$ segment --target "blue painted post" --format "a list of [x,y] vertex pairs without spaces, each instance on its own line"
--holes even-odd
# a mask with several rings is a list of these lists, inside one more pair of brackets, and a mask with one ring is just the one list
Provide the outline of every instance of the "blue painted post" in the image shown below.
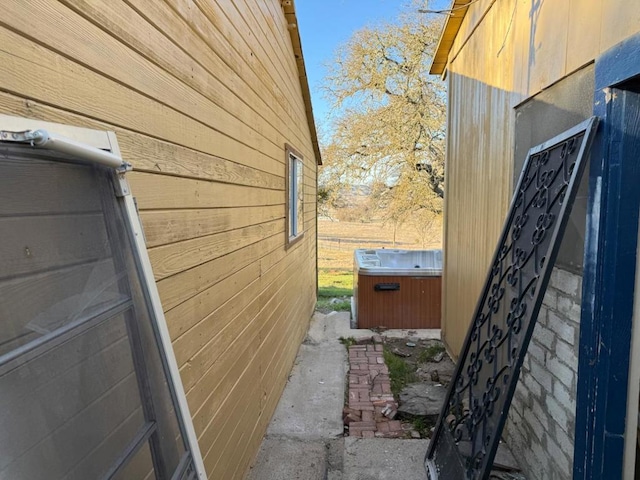
[[592,147],[589,177],[589,195],[583,281],[574,462],[574,479],[622,479],[631,334],[637,249],[640,196],[640,94],[629,80],[640,74],[640,35],[636,35],[602,55],[596,62],[596,86],[594,112],[600,119],[600,129]]

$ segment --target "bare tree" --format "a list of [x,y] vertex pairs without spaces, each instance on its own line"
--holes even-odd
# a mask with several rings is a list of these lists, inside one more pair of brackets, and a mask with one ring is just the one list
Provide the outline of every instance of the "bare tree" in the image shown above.
[[441,23],[415,13],[404,17],[398,22],[363,29],[354,33],[350,40],[337,51],[326,78],[325,89],[337,112],[331,134],[325,143],[323,157],[327,162],[319,178],[320,183],[335,196],[341,187],[356,184],[372,185],[372,201],[377,202],[383,218],[397,226],[404,221],[408,213],[425,209],[432,212],[440,213],[444,191],[444,134],[446,98],[443,83],[428,74],[429,65],[439,37]]

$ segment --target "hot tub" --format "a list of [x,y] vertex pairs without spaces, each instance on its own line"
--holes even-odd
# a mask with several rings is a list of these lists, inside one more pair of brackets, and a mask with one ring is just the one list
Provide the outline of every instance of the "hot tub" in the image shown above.
[[441,320],[441,296],[442,250],[419,250],[357,249],[354,253],[354,294],[352,304],[352,327],[357,328],[376,328],[381,327],[399,329],[419,329],[440,328]]

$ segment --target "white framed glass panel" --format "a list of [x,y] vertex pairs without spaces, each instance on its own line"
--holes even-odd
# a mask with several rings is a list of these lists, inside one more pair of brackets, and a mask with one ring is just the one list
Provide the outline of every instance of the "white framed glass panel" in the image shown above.
[[290,245],[303,236],[304,228],[304,179],[303,162],[300,156],[291,147],[287,146],[286,150],[287,154],[286,162],[286,190],[287,200],[286,204],[287,240],[287,245]]
[[133,227],[130,223],[119,174],[112,168],[85,162],[63,154],[0,142],[0,354],[0,480],[124,478],[131,479],[181,479],[198,477],[191,447],[178,406],[177,395],[162,345],[153,302],[145,278]]

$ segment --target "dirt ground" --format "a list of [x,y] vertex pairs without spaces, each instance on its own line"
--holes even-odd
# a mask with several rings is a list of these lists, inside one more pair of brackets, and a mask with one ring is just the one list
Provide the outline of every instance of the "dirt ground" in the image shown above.
[[390,351],[403,360],[415,370],[416,382],[429,381],[437,382],[447,386],[452,378],[456,366],[444,349],[443,343],[439,340],[421,340],[409,337],[396,339],[386,338],[385,345]]

